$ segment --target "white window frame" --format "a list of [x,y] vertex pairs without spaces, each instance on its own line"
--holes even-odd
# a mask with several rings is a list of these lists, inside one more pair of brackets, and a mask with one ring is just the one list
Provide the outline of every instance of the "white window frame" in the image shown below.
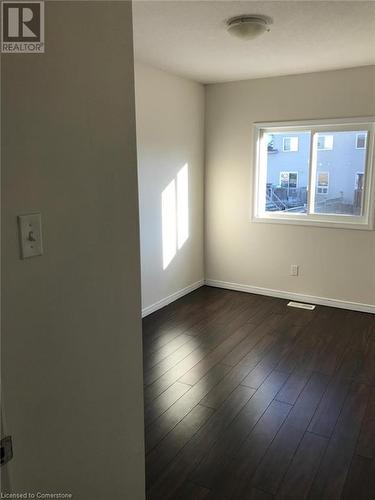
[[[356,134],[356,149],[361,150],[366,150],[367,146],[367,135],[362,132]],[[358,147],[358,140],[359,136],[362,136],[360,135],[365,135],[365,143],[364,147]]]
[[[374,209],[375,185],[373,172],[374,168],[374,151],[375,117],[315,120],[279,122],[260,122],[254,123],[254,147],[252,184],[253,188],[253,199],[251,205],[251,221],[262,223],[276,223],[300,225],[306,225],[335,228],[374,230]],[[345,131],[357,131],[367,131],[367,143],[365,163],[364,192],[361,215],[329,214],[314,213],[314,203],[316,192],[316,181],[317,161],[316,157],[317,145],[317,134]],[[266,212],[266,181],[267,149],[264,138],[265,134],[280,133],[307,132],[311,133],[310,149],[309,178],[307,198],[307,213],[276,212]]]
[[[280,171],[279,179],[279,183],[280,187],[284,187],[281,184],[281,180],[282,174],[288,173],[288,188],[286,189],[297,189],[298,187],[298,172],[296,171],[291,171],[283,170],[285,171]],[[296,187],[294,188],[290,188],[290,174],[296,174]]]
[[[285,136],[287,137],[283,137],[283,152],[291,153],[300,151],[299,150],[299,140],[298,136]],[[285,149],[285,140],[288,139],[291,141],[293,139],[297,140],[296,141],[297,148],[295,149]]]
[[[329,181],[330,183],[329,176],[329,172],[320,170],[317,170],[317,175],[316,190],[316,194],[328,194],[329,188]],[[327,186],[325,186],[319,185],[319,174],[326,174],[327,176]],[[318,189],[325,189],[325,192],[323,193],[319,193]]]
[[[332,134],[320,134],[323,138],[324,136],[324,147],[319,147],[317,143],[317,150],[320,151],[329,151],[333,150],[333,138]],[[332,142],[331,147],[326,147],[326,137],[332,137]]]

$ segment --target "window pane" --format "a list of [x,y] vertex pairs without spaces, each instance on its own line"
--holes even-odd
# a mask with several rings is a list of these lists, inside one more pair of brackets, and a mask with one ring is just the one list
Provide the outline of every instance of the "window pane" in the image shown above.
[[333,148],[333,135],[319,134],[318,139],[317,146],[318,150],[332,150]]
[[280,177],[280,186],[284,188],[287,188],[289,184],[289,172],[281,172]]
[[[265,212],[271,212],[281,211],[285,212],[306,213],[307,209],[307,188],[309,176],[310,132],[289,132],[284,133],[278,132],[265,134],[265,140],[267,145],[266,166],[266,189]],[[284,154],[285,151],[293,151],[293,154]]]
[[318,172],[317,177],[317,183],[318,187],[328,187],[329,172]]
[[[349,131],[344,132],[333,132],[328,135],[317,134],[316,168],[315,213],[350,215],[360,215],[362,211],[363,192],[366,155],[366,148],[358,148],[358,137],[362,137],[365,144],[367,137],[367,132]],[[321,149],[320,146],[323,141],[322,137],[332,137],[332,149],[327,148]]]
[[284,137],[283,140],[283,151],[286,152],[294,152],[298,151],[298,137],[294,136],[295,137]]
[[291,142],[289,137],[285,137],[283,140],[283,150],[286,151],[290,151],[290,142]]
[[356,147],[359,149],[364,149],[366,146],[366,134],[360,133],[361,134],[357,134],[356,139]]
[[293,172],[289,173],[289,188],[297,189],[297,185],[298,173],[295,172],[291,173]]

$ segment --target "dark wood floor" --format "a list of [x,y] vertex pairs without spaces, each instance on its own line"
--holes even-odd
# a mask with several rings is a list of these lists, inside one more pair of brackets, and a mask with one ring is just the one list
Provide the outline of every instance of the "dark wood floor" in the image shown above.
[[312,312],[287,308],[285,300],[204,287],[144,319],[144,367],[147,500],[218,500],[233,499],[250,500],[285,499],[354,500],[375,498],[375,321],[374,315],[319,306]]

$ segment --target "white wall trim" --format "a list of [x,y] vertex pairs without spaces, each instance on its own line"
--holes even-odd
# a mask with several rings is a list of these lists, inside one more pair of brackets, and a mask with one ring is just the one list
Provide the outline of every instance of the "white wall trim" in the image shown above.
[[200,280],[191,284],[184,288],[179,290],[168,296],[146,307],[142,308],[142,318],[164,307],[185,295],[199,288],[205,284],[205,279]]
[[238,291],[274,297],[326,306],[358,311],[375,314],[375,305],[347,301],[323,297],[320,297],[292,292],[288,291],[278,290],[242,284],[209,279],[204,280],[202,279],[185,287],[162,299],[142,309],[142,318],[164,307],[187,294],[199,288],[204,285]]
[[292,292],[253,286],[210,279],[206,279],[205,284],[209,286],[251,293],[286,299],[307,303],[352,310],[375,314],[375,305],[366,304],[335,299],[308,295]]

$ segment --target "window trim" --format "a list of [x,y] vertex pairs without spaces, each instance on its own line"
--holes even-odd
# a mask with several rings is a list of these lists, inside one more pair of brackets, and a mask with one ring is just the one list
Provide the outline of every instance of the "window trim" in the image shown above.
[[366,150],[367,146],[367,138],[368,138],[366,134],[365,136],[365,143],[364,147],[358,147],[358,139],[360,135],[363,135],[363,131],[361,134],[361,132],[356,134],[356,139],[355,146],[357,150]]
[[[289,224],[296,225],[368,230],[374,230],[374,204],[375,200],[374,165],[374,150],[375,116],[364,117],[316,120],[269,122],[253,122],[253,138],[254,142],[253,153],[253,166],[251,178],[253,196],[251,201],[250,220],[257,223]],[[316,185],[316,163],[313,157],[317,148],[313,142],[317,140],[317,133],[332,132],[337,130],[344,131],[367,131],[367,141],[365,165],[364,196],[361,215],[357,216],[352,215],[318,214],[312,212],[311,192],[315,193]],[[261,148],[262,144],[261,138],[264,133],[281,132],[295,132],[296,128],[300,132],[307,131],[311,132],[310,157],[309,187],[307,204],[310,212],[306,214],[301,213],[267,212],[260,210],[261,200],[265,201],[265,194],[259,190],[260,185],[265,186],[266,180],[265,174],[266,170],[262,167],[263,161]],[[332,130],[333,126],[336,130]]]
[[[299,151],[299,138],[297,137],[289,136],[285,136],[287,137],[283,137],[282,151],[288,153],[294,153]],[[297,139],[297,149],[293,150],[294,149],[285,149],[285,139]]]

